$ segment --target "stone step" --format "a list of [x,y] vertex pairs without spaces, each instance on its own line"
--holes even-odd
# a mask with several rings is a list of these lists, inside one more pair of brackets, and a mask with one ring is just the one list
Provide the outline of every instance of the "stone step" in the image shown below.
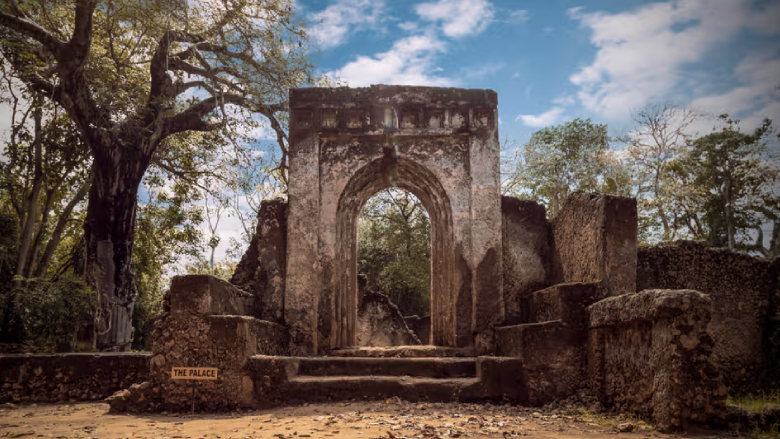
[[317,401],[380,399],[398,397],[405,400],[414,402],[418,401],[441,402],[474,400],[480,390],[480,380],[476,378],[450,378],[446,379],[401,377],[395,376],[329,376],[325,377],[311,376],[298,376],[290,380],[287,384],[288,394],[293,398],[312,402]]
[[330,352],[330,356],[335,357],[345,357],[400,358],[437,357],[475,357],[473,350],[461,348],[427,345],[414,345],[412,346],[374,347],[353,347],[334,350]]
[[376,358],[358,357],[350,358],[328,357],[307,357],[299,359],[298,376],[382,376],[436,378],[463,378],[476,377],[476,358]]

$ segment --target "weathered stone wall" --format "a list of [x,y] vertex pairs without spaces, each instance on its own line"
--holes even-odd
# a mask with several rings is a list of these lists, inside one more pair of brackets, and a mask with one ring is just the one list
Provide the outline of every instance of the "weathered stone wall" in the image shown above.
[[408,316],[404,317],[407,326],[417,337],[424,346],[430,344],[431,319],[429,314],[422,317],[416,316]]
[[522,200],[512,197],[502,196],[502,246],[503,268],[503,285],[505,309],[505,325],[513,325],[521,322],[520,315],[520,296],[545,288],[548,284],[548,260],[549,256],[548,227],[544,206],[534,201],[528,200]]
[[[288,353],[289,341],[286,327],[250,316],[252,308],[242,307],[244,303],[256,304],[255,297],[216,277],[205,275],[174,276],[167,300],[167,308],[161,317],[155,320],[152,333],[153,347],[148,380],[116,394],[109,399],[113,410],[123,411],[188,410],[194,395],[196,410],[216,410],[255,405],[254,388],[249,362],[250,357],[257,354],[284,355]],[[173,380],[170,376],[172,367],[212,367],[218,369],[218,379],[213,381],[200,381],[196,384],[186,380]]]
[[404,319],[396,305],[392,303],[388,297],[379,293],[368,292],[362,296],[358,313],[358,346],[369,346],[373,347],[390,346],[421,345],[420,339],[408,328]]
[[692,289],[709,295],[712,302],[711,332],[715,343],[714,350],[716,361],[726,385],[735,390],[752,391],[761,382],[762,364],[767,361],[768,349],[764,342],[771,332],[768,321],[771,317],[768,307],[778,293],[769,262],[723,249],[712,249],[691,241],[680,241],[651,247],[640,247],[638,252],[637,285],[638,290],[661,288],[672,289]]
[[476,346],[479,353],[492,351],[492,327],[504,319],[502,287],[497,97],[494,91],[379,85],[368,88],[318,88],[290,90],[291,129],[287,272],[284,319],[290,327],[294,353],[307,355],[356,344],[357,305],[355,221],[364,203],[378,191],[394,184],[413,193],[421,200],[431,218],[432,252],[432,337],[434,344],[448,346]]
[[147,379],[150,353],[70,353],[68,354],[8,354],[0,355],[0,403],[11,402],[64,402],[101,400],[120,390]]
[[256,231],[253,236],[248,249],[242,257],[230,282],[243,290],[252,294],[258,299],[258,313],[256,317],[279,323],[284,323],[284,299],[287,241],[287,201],[280,199],[262,201],[258,214]]
[[601,286],[601,298],[623,294],[636,291],[637,231],[637,219],[636,200],[604,194],[576,192],[568,196],[563,206],[550,224],[550,247],[551,251],[550,266],[550,284],[577,282],[598,282]]
[[707,422],[721,417],[725,408],[726,389],[712,360],[713,340],[708,331],[711,303],[707,295],[692,290],[648,290],[638,293],[608,298],[589,306],[589,329],[587,350],[588,376],[592,390],[606,407],[639,414],[652,420],[661,431],[686,429],[689,422]]

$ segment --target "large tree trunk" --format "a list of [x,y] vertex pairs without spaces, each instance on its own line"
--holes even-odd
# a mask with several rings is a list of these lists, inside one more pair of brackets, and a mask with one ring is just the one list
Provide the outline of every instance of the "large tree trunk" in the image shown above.
[[87,269],[85,273],[88,282],[97,292],[99,311],[96,321],[97,347],[102,350],[129,351],[133,336],[132,316],[136,298],[136,292],[132,270],[132,256],[135,221],[135,206],[138,187],[149,164],[149,158],[142,155],[140,145],[125,146],[117,140],[104,138],[99,140],[105,143],[95,151],[93,170],[94,180],[90,188],[85,232],[87,245]]

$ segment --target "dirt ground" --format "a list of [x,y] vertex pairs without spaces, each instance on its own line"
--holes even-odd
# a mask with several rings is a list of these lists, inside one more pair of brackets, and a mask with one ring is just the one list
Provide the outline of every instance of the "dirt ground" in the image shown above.
[[55,438],[129,438],[140,439],[185,438],[225,439],[266,438],[357,438],[361,439],[384,438],[501,438],[566,439],[571,438],[608,439],[671,438],[705,438],[724,437],[723,432],[701,430],[677,435],[666,435],[654,431],[651,426],[637,419],[592,415],[581,409],[557,411],[501,405],[422,403],[415,404],[397,400],[318,404],[225,414],[108,414],[108,404],[97,403],[10,405],[0,406],[0,438],[38,437]]

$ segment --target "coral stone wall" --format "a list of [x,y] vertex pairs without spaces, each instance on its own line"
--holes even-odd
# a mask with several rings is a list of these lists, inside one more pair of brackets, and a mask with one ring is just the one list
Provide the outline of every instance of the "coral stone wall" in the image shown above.
[[547,286],[549,245],[547,223],[544,207],[535,201],[525,200],[520,200],[514,197],[502,196],[502,240],[503,280],[505,311],[505,325],[512,325],[522,323],[520,316],[520,306],[521,296],[542,289]]
[[109,353],[93,354],[72,353],[68,354],[10,354],[0,355],[0,403],[13,402],[55,402],[101,400],[120,390],[144,381],[147,377],[150,354],[146,353]]
[[577,192],[568,196],[564,205],[550,224],[550,235],[551,249],[550,268],[551,284],[578,282],[599,282],[601,287],[600,297],[602,298],[636,291],[637,225],[636,200],[599,193],[594,194]]
[[587,354],[589,383],[603,405],[623,411],[634,412],[651,419],[661,431],[681,430],[686,428],[689,422],[704,422],[716,419],[722,414],[725,407],[726,389],[711,358],[713,342],[707,330],[710,319],[710,298],[706,295],[692,290],[648,290],[643,292],[608,298],[589,306],[589,328]]
[[767,360],[765,341],[770,300],[777,294],[769,262],[723,249],[712,249],[691,241],[680,241],[651,247],[640,247],[638,253],[637,290],[657,288],[682,289],[692,289],[709,295],[712,301],[712,313],[711,330],[715,343],[714,348],[715,358],[726,385],[734,389],[753,390],[760,381],[762,373],[762,363]]
[[286,258],[287,226],[287,201],[280,199],[262,201],[259,212],[257,226],[248,249],[240,261],[230,282],[243,290],[252,294],[257,298],[258,306],[258,313],[257,317],[278,323],[283,323]]

